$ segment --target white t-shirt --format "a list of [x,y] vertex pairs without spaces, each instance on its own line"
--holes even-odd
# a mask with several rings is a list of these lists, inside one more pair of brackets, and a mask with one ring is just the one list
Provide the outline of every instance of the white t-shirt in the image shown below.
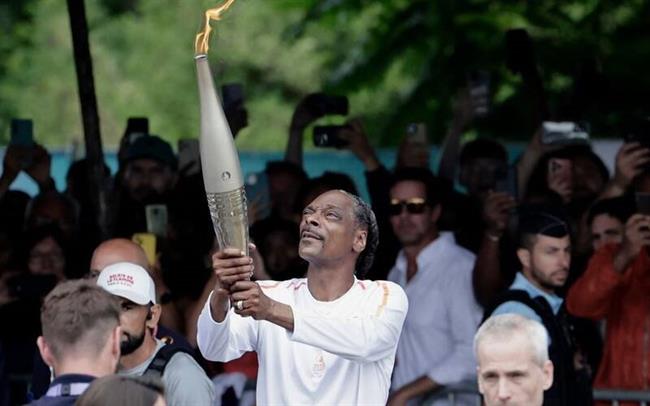
[[209,298],[198,320],[197,340],[199,349],[206,359],[225,362],[239,357],[246,351],[258,352],[259,366],[257,386],[257,404],[262,405],[385,405],[388,395],[396,348],[408,307],[406,295],[398,285],[384,281],[360,281],[355,279],[353,286],[341,298],[328,302],[316,301],[309,291],[306,279],[294,279],[285,282],[264,281],[258,282],[268,297],[292,307],[294,322],[294,333],[272,323],[239,316],[231,309],[222,323],[215,322],[210,313]]

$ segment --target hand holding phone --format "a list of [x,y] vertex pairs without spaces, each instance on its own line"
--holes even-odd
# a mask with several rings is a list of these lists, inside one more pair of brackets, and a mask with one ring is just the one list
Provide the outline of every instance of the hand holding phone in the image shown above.
[[498,193],[502,193],[506,194],[510,196],[514,199],[518,199],[518,183],[516,166],[509,166],[498,169],[496,175],[495,189],[494,191]]
[[590,136],[589,138],[588,124],[584,123],[566,122],[559,122],[545,121],[542,125],[542,131],[541,142],[546,145],[562,145],[585,144],[589,142]]
[[346,125],[327,125],[323,126],[313,126],[313,142],[315,147],[326,147],[341,148],[348,145],[348,141],[340,136],[341,132],[348,128]]
[[310,124],[318,119],[327,115],[348,115],[349,103],[347,97],[330,95],[319,92],[309,94],[300,101],[296,107],[293,114],[290,127],[292,132],[301,132]]
[[398,152],[396,166],[401,167],[423,167],[428,168],[430,163],[430,147],[428,142],[427,129],[425,123],[411,123],[407,125],[405,135],[399,147]]
[[27,168],[32,164],[34,142],[33,137],[33,121],[30,119],[11,119],[11,126],[10,145],[14,147],[14,158],[19,161],[20,170]]
[[474,115],[477,117],[484,117],[489,113],[490,97],[490,77],[488,71],[478,70],[469,73],[467,77],[468,88],[473,109]]

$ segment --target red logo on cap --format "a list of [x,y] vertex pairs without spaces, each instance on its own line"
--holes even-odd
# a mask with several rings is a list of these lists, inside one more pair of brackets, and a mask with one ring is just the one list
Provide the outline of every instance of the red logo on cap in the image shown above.
[[133,286],[134,282],[133,277],[130,275],[119,273],[118,274],[114,274],[109,276],[109,278],[107,282],[108,285],[119,284]]

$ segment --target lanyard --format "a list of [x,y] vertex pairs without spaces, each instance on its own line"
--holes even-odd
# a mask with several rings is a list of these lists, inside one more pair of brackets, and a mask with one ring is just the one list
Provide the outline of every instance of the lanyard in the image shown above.
[[90,383],[61,383],[63,384],[58,384],[49,388],[45,396],[53,397],[64,396],[78,396],[82,394],[86,390]]

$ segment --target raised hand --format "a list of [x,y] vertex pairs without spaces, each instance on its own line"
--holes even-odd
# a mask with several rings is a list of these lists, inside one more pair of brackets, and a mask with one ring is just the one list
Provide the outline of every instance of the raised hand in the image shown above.
[[486,227],[485,232],[491,237],[501,237],[506,229],[507,228],[511,211],[516,205],[515,199],[507,193],[497,192],[489,192],[484,204],[483,213],[483,218]]
[[617,153],[616,158],[616,164],[614,177],[614,181],[618,187],[624,190],[629,186],[633,179],[643,171],[644,165],[650,162],[650,150],[637,142],[623,144]]

